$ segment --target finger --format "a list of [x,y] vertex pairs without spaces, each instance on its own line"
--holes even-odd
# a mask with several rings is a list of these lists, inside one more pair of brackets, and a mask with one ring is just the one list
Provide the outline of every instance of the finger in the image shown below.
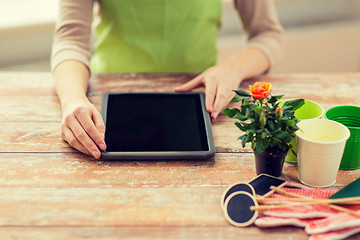
[[68,125],[75,137],[94,157],[98,159],[100,156],[100,152],[93,140],[91,139],[78,121],[74,116],[74,118],[73,120],[68,122]]
[[89,151],[78,141],[70,129],[66,128],[62,130],[62,136],[65,141],[69,143],[69,145],[83,153],[89,155],[91,155]]
[[174,88],[174,91],[191,91],[191,90],[196,88],[202,85],[203,83],[203,74],[200,74],[200,75],[189,81],[181,86]]
[[105,142],[103,137],[100,133],[96,127],[94,122],[93,121],[94,116],[90,116],[93,118],[90,118],[89,113],[85,111],[80,110],[75,112],[75,116],[82,127],[85,131],[87,135],[91,138],[93,142],[95,142],[98,147],[102,150],[105,150],[106,148]]
[[220,87],[216,94],[216,97],[214,105],[213,111],[211,114],[212,119],[215,120],[224,107],[228,105],[228,104],[235,94],[233,91],[228,91],[225,89],[220,89]]
[[104,121],[101,115],[97,110],[95,107],[94,107],[92,119],[95,125],[95,126],[99,133],[102,140],[102,142],[97,146],[99,146],[101,150],[105,151],[106,149],[106,144],[104,138],[105,132],[105,128]]
[[105,128],[104,121],[101,114],[100,114],[98,110],[94,107],[92,119],[95,125],[95,126],[100,133],[100,134],[104,134],[105,132]]
[[206,108],[209,113],[211,113],[213,112],[213,108],[216,91],[217,87],[215,82],[211,81],[207,81],[209,82],[206,82],[205,93],[205,100]]

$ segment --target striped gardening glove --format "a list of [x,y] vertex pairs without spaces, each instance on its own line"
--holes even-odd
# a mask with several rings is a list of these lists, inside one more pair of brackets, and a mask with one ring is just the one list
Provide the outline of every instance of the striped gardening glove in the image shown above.
[[[305,231],[310,235],[309,240],[327,240],[344,239],[359,232],[360,232],[360,205],[353,205],[345,207],[359,215],[356,215],[329,207],[329,205],[318,204],[314,205],[294,206],[284,208],[272,209],[263,211],[261,216],[255,221],[255,225],[259,227],[295,226],[300,227],[304,227]],[[290,194],[300,196],[303,198],[322,199],[327,199],[337,191],[332,189],[316,188],[309,188],[299,184],[296,185],[303,188],[295,188],[285,187],[281,188]],[[267,198],[284,198],[284,194],[273,193]],[[277,202],[274,200],[273,204],[284,204],[284,202]],[[295,198],[293,203],[296,202]]]

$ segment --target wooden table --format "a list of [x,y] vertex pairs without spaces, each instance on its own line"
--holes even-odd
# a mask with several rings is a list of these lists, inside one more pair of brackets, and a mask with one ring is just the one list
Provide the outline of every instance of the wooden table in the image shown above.
[[[245,228],[237,228],[227,224],[220,207],[220,198],[227,185],[240,181],[247,181],[255,177],[254,155],[249,147],[243,149],[237,139],[240,134],[233,122],[222,114],[213,124],[213,129],[216,152],[215,158],[205,161],[101,161],[77,152],[61,139],[60,132],[61,111],[59,102],[55,93],[51,73],[43,72],[0,72],[0,217],[0,239],[117,239],[123,237],[138,239],[258,239],[265,236],[270,239],[307,239],[307,235],[301,228],[289,227],[262,229],[253,226]],[[326,109],[336,105],[348,104],[360,105],[360,73],[340,73],[338,74],[308,74],[272,75],[242,82],[241,88],[247,90],[248,85],[260,80],[273,83],[273,94],[284,94],[289,98],[301,97],[318,102]],[[101,75],[92,77],[89,92],[89,99],[100,109],[103,91],[168,91],[192,78],[192,75],[145,75],[126,74],[124,75]],[[339,171],[336,184],[332,188],[339,188],[360,177],[360,169],[351,171]],[[288,180],[297,181],[297,165],[285,163],[282,177]],[[350,239],[359,239],[359,234]]]

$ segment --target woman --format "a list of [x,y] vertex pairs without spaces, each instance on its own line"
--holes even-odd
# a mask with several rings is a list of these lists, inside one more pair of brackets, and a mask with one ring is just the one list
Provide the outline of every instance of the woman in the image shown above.
[[190,81],[174,89],[174,91],[189,91],[200,86],[205,86],[206,106],[212,118],[216,119],[221,110],[226,106],[233,96],[232,90],[238,88],[242,80],[268,71],[281,50],[281,39],[282,29],[277,18],[273,2],[269,0],[234,0],[235,6],[248,34],[248,44],[246,48],[218,64],[216,42],[221,16],[221,0],[100,0],[100,21],[97,27],[97,39],[93,56],[90,49],[91,28],[94,0],[60,0],[60,12],[55,31],[51,63],[55,81],[56,90],[60,100],[63,114],[62,125],[62,137],[73,147],[86,154],[99,158],[101,150],[107,149],[104,140],[105,127],[101,115],[89,101],[86,95],[90,72],[103,73],[122,72],[173,73],[185,72],[202,73]]

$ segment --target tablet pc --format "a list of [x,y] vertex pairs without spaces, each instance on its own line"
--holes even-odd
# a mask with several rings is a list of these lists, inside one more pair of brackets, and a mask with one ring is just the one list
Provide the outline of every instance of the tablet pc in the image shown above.
[[213,139],[210,117],[205,107],[205,95],[201,92],[187,92],[177,93],[173,92],[157,93],[137,93],[104,93],[102,105],[102,115],[106,126],[105,137],[107,148],[101,155],[103,159],[140,159],[207,159],[213,157],[215,153]]

